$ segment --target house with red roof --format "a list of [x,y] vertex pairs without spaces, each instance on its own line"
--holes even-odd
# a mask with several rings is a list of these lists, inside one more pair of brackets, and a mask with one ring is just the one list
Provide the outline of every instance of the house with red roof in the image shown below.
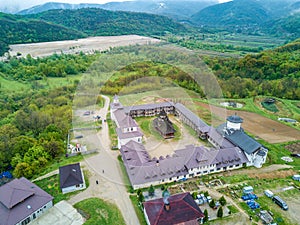
[[143,203],[144,207],[144,214],[148,225],[198,225],[202,223],[204,216],[201,210],[192,197],[189,192],[185,193],[182,193],[170,196],[167,190],[163,194],[163,198],[148,201]]

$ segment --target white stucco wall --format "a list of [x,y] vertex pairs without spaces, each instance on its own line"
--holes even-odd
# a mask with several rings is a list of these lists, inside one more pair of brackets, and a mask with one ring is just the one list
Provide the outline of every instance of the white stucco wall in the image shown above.
[[142,143],[142,136],[140,136],[138,137],[131,138],[125,139],[120,139],[118,136],[118,148],[120,149],[122,145],[124,145],[128,143],[128,142],[132,140],[138,143]]
[[[44,205],[40,208],[36,210],[36,211],[29,215],[18,223],[15,225],[22,225],[22,221],[27,220],[25,219],[30,218],[30,221],[32,221],[36,219],[41,216],[42,216],[42,214],[46,212],[46,211],[52,207],[53,207],[53,203],[52,200],[50,201],[46,204]],[[35,213],[35,217],[34,219],[34,215]]]

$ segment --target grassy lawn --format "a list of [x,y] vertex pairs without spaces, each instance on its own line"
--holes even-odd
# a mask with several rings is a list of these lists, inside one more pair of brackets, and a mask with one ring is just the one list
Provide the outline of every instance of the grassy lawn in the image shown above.
[[133,187],[131,186],[129,178],[127,174],[126,167],[124,165],[123,161],[121,157],[121,154],[120,156],[119,154],[118,159],[120,166],[123,176],[123,180],[127,188],[127,191],[130,193],[134,193]]
[[117,146],[118,144],[117,136],[116,131],[116,126],[115,122],[110,119],[110,115],[108,115],[107,118],[107,122],[109,129],[109,134],[111,142],[111,147]]
[[[288,214],[287,212],[283,210],[277,205],[269,198],[265,196],[261,196],[257,201],[261,206],[262,209],[271,211],[274,215],[273,217],[275,221],[279,225],[283,224],[286,225],[293,225],[298,223],[293,222],[288,218]],[[286,192],[278,194],[282,198],[285,194],[290,195],[287,190]],[[294,189],[293,191],[295,191]],[[299,192],[298,190],[297,192]],[[283,199],[285,199],[284,197]]]
[[[52,78],[47,78],[42,80],[34,81],[40,87],[38,88],[47,89],[53,89],[59,87],[70,85],[74,84],[75,81],[80,81],[82,74],[77,74],[79,75],[71,75],[66,77]],[[16,93],[31,90],[33,85],[33,82],[25,82],[10,80],[6,79],[0,75],[0,79],[1,87],[0,89],[8,93]]]
[[236,206],[231,205],[227,206],[227,207],[230,211],[232,214],[237,213],[240,211],[235,207]]
[[[63,200],[66,200],[70,198],[70,196],[74,195],[84,190],[81,190],[69,193],[63,194],[60,189],[59,182],[59,175],[57,174],[50,177],[37,181],[34,182],[34,183],[49,194],[53,196],[54,197],[53,202],[55,204]],[[83,169],[85,181],[86,183],[86,187],[88,187],[89,186],[88,175]]]
[[63,194],[60,189],[59,184],[59,174],[52,176],[39,181],[33,182],[49,194],[53,196],[54,198],[53,203],[55,204],[60,201],[69,199],[69,198],[71,194]]
[[[154,127],[152,121],[157,117],[137,117],[135,119],[142,131],[146,137],[154,136],[156,140],[163,141],[165,140],[160,134]],[[174,123],[173,122],[173,126],[176,131],[174,136],[171,140],[177,141],[180,140],[181,134],[179,127]],[[173,116],[169,116],[170,118]]]
[[112,224],[125,225],[125,222],[117,206],[111,203],[110,203],[98,198],[89,198],[75,204],[74,207],[79,210],[82,211],[85,216],[87,220],[84,224],[87,225],[108,225]]
[[0,75],[0,85],[1,83],[0,90],[1,90],[7,93],[15,93],[27,91],[31,89],[31,87],[30,83],[16,81],[10,80],[8,80],[4,78]]
[[141,225],[146,225],[147,223],[145,219],[142,207],[139,205],[139,201],[137,196],[135,195],[130,195],[130,198],[132,202],[134,208],[138,218]]

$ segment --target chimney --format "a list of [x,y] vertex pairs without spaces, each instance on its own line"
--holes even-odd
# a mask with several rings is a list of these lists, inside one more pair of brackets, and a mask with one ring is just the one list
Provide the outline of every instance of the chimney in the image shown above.
[[163,196],[164,208],[167,212],[168,211],[170,210],[170,205],[169,200],[170,194],[168,190],[167,189],[163,192]]
[[165,203],[164,207],[166,211],[169,211],[170,209],[170,204],[169,203]]

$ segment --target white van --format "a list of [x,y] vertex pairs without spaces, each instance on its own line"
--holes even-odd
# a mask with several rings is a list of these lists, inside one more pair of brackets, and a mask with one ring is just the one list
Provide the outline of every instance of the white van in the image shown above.
[[265,190],[264,193],[267,197],[272,198],[274,196],[273,192],[272,192],[269,190]]

